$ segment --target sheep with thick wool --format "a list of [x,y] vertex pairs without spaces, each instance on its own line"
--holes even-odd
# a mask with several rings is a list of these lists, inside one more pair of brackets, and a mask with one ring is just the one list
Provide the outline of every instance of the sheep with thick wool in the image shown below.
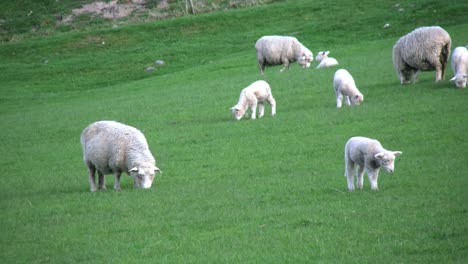
[[456,87],[461,88],[465,88],[466,86],[467,81],[468,77],[468,51],[466,47],[458,47],[456,48],[455,48],[452,54],[451,61],[451,66],[455,76],[451,79],[449,80],[451,81],[455,81],[455,83]]
[[285,66],[280,70],[281,72],[288,68],[289,68],[290,63],[297,61],[303,68],[308,68],[313,60],[313,56],[312,52],[298,41],[295,37],[281,36],[264,36],[257,40],[255,46],[257,57],[257,61],[260,69],[260,73],[263,74],[266,66],[281,65]]
[[97,170],[98,176],[98,187],[101,191],[106,189],[104,175],[114,173],[116,179],[114,185],[115,190],[120,190],[120,177],[122,172],[125,172],[134,178],[134,186],[137,188],[150,188],[153,182],[156,173],[160,171],[153,156],[150,151],[145,137],[139,130],[133,127],[113,121],[98,121],[87,126],[82,132],[80,140],[82,146],[84,162],[88,170],[90,187],[92,192],[96,191],[95,174]]
[[390,173],[394,173],[394,165],[395,157],[401,155],[402,151],[391,151],[384,149],[379,141],[364,137],[352,137],[346,143],[344,152],[345,166],[345,175],[347,178],[348,191],[352,191],[355,189],[354,184],[354,176],[357,172],[357,188],[362,189],[364,180],[363,177],[365,171],[368,176],[372,190],[378,190],[378,177],[380,168],[381,168]]
[[276,102],[272,94],[271,89],[269,85],[266,81],[260,80],[253,83],[241,91],[238,103],[230,109],[233,116],[236,120],[240,120],[244,116],[249,116],[247,111],[250,107],[251,111],[251,119],[256,119],[256,109],[258,104],[259,110],[259,118],[263,117],[264,113],[264,102],[267,101],[271,106],[271,114],[273,117],[276,113]]
[[359,105],[363,102],[364,98],[363,94],[359,91],[352,76],[346,69],[340,69],[335,72],[333,82],[333,86],[335,91],[337,108],[341,108],[343,99],[345,97],[345,101],[347,105]]
[[443,28],[436,26],[431,27],[420,27],[400,38],[393,47],[392,58],[395,70],[400,80],[401,84],[405,84],[414,83],[417,79],[417,75],[419,71],[435,71],[435,80],[436,82],[444,79],[445,69],[450,55],[451,39],[448,33]]
[[315,68],[319,68],[330,67],[338,65],[338,63],[336,59],[334,58],[328,57],[328,54],[331,52],[329,51],[319,51],[315,59],[318,62],[320,62],[318,66]]

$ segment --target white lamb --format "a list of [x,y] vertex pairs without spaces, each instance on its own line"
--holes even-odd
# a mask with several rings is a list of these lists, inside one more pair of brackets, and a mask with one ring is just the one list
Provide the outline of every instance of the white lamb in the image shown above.
[[397,74],[400,80],[401,84],[407,84],[416,82],[418,71],[436,71],[435,78],[436,82],[444,79],[446,65],[450,55],[451,39],[448,33],[443,28],[436,26],[431,27],[424,27],[418,28],[402,37],[397,41],[393,48],[392,55],[392,60]]
[[316,57],[316,61],[319,62],[320,62],[317,68],[330,67],[338,65],[338,63],[336,59],[327,56],[331,52],[329,51],[319,51]]
[[358,88],[356,86],[354,79],[348,71],[344,69],[338,69],[334,75],[333,84],[336,96],[336,100],[337,108],[341,108],[342,104],[343,97],[346,97],[346,105],[359,105],[363,102],[364,98],[363,94],[359,92]]
[[84,162],[88,169],[90,186],[92,192],[96,191],[95,176],[96,170],[98,174],[98,186],[100,190],[106,190],[104,175],[114,173],[116,178],[114,186],[114,190],[120,190],[120,177],[122,172],[125,172],[134,178],[134,186],[137,188],[150,188],[153,182],[156,172],[160,172],[155,160],[149,149],[147,142],[143,134],[136,128],[112,121],[100,121],[91,124],[83,130],[80,139],[82,146]]
[[381,168],[390,173],[394,173],[394,163],[395,157],[401,155],[402,151],[391,151],[384,149],[379,141],[364,137],[352,137],[346,143],[344,152],[345,164],[345,175],[347,178],[348,191],[352,191],[355,189],[354,184],[354,175],[356,172],[355,166],[357,166],[357,188],[362,189],[363,187],[363,179],[364,171],[367,172],[371,187],[372,190],[378,190],[378,176],[380,168]]
[[256,119],[256,112],[257,104],[259,107],[259,118],[263,117],[264,113],[264,101],[267,101],[271,106],[271,114],[273,117],[276,113],[276,102],[272,95],[270,86],[266,81],[260,80],[253,83],[241,91],[239,100],[237,104],[230,109],[233,116],[236,120],[240,120],[244,115],[246,116],[248,115],[247,111],[250,107],[251,111],[251,119]]
[[461,88],[465,88],[466,86],[467,81],[468,77],[468,51],[466,47],[459,47],[455,48],[452,54],[451,61],[451,66],[455,76],[449,81],[455,81],[456,87]]

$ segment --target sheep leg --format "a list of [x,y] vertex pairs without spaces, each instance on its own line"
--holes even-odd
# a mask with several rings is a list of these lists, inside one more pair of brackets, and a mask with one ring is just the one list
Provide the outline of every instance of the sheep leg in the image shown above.
[[285,58],[282,58],[281,60],[284,67],[279,71],[282,72],[287,69],[289,69],[289,60]]
[[346,96],[346,103],[349,107],[351,104],[350,97],[348,96]]
[[101,190],[106,190],[105,182],[105,178],[102,172],[100,171],[98,171],[98,189]]
[[271,115],[274,116],[275,116],[276,112],[276,103],[275,99],[271,96],[267,99],[268,102],[271,106]]
[[114,190],[116,191],[120,191],[120,180],[121,174],[120,172],[116,172],[115,177]]
[[350,161],[347,161],[346,166],[346,172],[348,188],[349,191],[354,191],[354,177],[355,171],[354,166],[354,162]]
[[369,179],[370,181],[371,189],[376,191],[377,189],[378,191],[378,176],[379,172],[378,168],[377,170],[370,169],[372,170],[367,170]]
[[264,104],[263,102],[259,102],[258,104],[259,110],[259,118],[262,118],[264,115],[264,107],[265,109]]
[[264,62],[263,64],[261,63],[259,63],[260,73],[262,76],[264,74],[265,66]]
[[256,112],[257,104],[258,102],[256,98],[255,97],[252,103],[251,110],[252,111],[251,115],[251,119],[256,119]]
[[96,170],[94,166],[90,165],[87,166],[89,175],[90,190],[91,192],[95,192],[97,190],[95,182],[95,172]]
[[358,166],[357,177],[358,177],[357,182],[357,187],[358,189],[362,189],[363,187],[363,183],[364,167],[362,166]]
[[341,108],[342,104],[343,96],[340,92],[336,91],[336,100],[337,108]]
[[437,82],[443,79],[443,77],[442,70],[440,66],[436,66],[435,69],[435,81]]

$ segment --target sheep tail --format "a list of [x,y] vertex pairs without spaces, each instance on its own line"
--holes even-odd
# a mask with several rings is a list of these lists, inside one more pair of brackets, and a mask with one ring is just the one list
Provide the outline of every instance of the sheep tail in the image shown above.
[[445,71],[448,60],[450,53],[450,42],[449,42],[443,46],[441,52],[440,58],[441,66],[441,79],[443,80],[445,75]]

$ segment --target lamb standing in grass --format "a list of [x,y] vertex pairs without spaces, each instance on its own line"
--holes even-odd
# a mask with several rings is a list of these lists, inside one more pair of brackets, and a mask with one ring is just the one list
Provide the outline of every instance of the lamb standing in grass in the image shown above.
[[122,172],[126,172],[134,178],[134,186],[137,188],[150,188],[153,182],[156,172],[160,171],[156,164],[155,160],[149,149],[147,142],[143,134],[136,128],[112,121],[100,121],[91,124],[83,130],[80,141],[83,149],[84,162],[88,169],[90,186],[92,192],[96,191],[95,178],[96,170],[98,174],[98,187],[101,191],[106,189],[104,175],[114,173],[116,178],[114,186],[114,190],[120,190],[120,177]]
[[334,77],[333,84],[336,96],[336,100],[337,108],[341,108],[342,104],[343,97],[346,97],[346,105],[359,105],[364,101],[364,97],[359,91],[356,86],[354,79],[348,71],[344,69],[340,69],[335,72]]
[[402,84],[414,83],[417,78],[418,71],[436,71],[435,78],[436,82],[444,79],[444,77],[446,66],[450,53],[451,39],[448,33],[440,27],[435,26],[433,27],[422,27],[415,30],[400,38],[396,43],[393,48],[392,58],[394,66],[401,83]]
[[402,151],[391,151],[384,149],[379,141],[364,137],[353,137],[346,142],[344,154],[345,162],[345,175],[347,178],[348,191],[352,191],[355,189],[354,184],[354,175],[356,172],[355,166],[357,166],[357,188],[362,189],[363,187],[363,179],[364,171],[367,172],[371,187],[372,190],[378,190],[378,176],[380,168],[381,168],[390,173],[394,173],[394,163],[395,157],[401,155]]
[[320,62],[317,68],[330,67],[338,65],[338,63],[336,59],[327,56],[331,52],[329,51],[320,51],[316,57],[316,61],[319,62]]
[[308,68],[313,60],[313,53],[303,45],[294,37],[278,36],[265,36],[259,39],[258,39],[255,45],[257,57],[257,61],[260,69],[260,74],[264,73],[265,66],[274,65],[283,65],[281,72],[288,68],[290,63],[296,61],[305,68]]
[[251,119],[256,119],[256,112],[257,104],[259,107],[259,118],[263,117],[264,113],[264,101],[267,101],[271,106],[271,114],[273,117],[276,113],[276,102],[272,95],[270,86],[266,81],[260,80],[253,83],[241,91],[239,101],[235,106],[231,108],[231,112],[233,116],[236,120],[240,120],[244,115],[246,116],[248,115],[247,111],[250,107],[251,111]]
[[466,86],[468,75],[468,51],[466,47],[459,47],[455,48],[452,54],[451,61],[451,66],[455,76],[449,81],[455,81],[456,87],[461,88],[465,88]]

